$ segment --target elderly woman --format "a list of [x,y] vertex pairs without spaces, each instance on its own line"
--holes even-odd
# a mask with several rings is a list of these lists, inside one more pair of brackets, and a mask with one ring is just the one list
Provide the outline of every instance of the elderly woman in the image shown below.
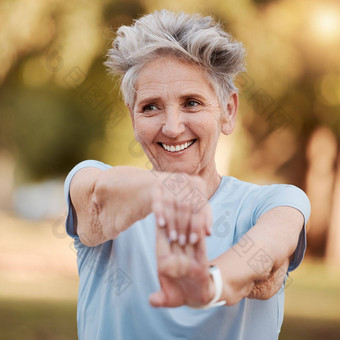
[[97,161],[86,161],[79,164],[70,172],[65,183],[65,191],[69,209],[66,225],[68,234],[73,237],[77,251],[80,281],[77,318],[79,339],[191,339],[270,340],[278,338],[283,318],[284,300],[284,287],[288,272],[296,268],[302,260],[306,246],[304,226],[309,216],[310,208],[308,198],[300,189],[289,185],[260,186],[217,174],[214,158],[217,141],[221,132],[228,135],[233,131],[238,105],[237,91],[233,83],[234,76],[243,69],[243,49],[241,44],[236,42],[209,17],[174,13],[163,10],[140,18],[132,26],[120,28],[109,52],[106,64],[114,73],[122,75],[121,88],[130,114],[135,135],[153,166],[151,171],[125,166],[112,167]]

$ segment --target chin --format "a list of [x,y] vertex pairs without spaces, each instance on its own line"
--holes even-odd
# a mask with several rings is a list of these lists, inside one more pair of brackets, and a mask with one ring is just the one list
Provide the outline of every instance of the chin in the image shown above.
[[192,166],[194,165],[184,164],[177,164],[171,163],[173,164],[169,164],[162,167],[162,171],[171,172],[175,172],[186,173],[190,175],[193,175],[195,172],[195,167]]

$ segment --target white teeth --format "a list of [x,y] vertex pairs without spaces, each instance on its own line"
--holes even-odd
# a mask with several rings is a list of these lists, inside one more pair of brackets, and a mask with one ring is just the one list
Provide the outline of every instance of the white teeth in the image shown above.
[[194,143],[194,139],[193,141],[187,142],[183,144],[174,146],[172,145],[170,146],[162,143],[163,148],[168,151],[172,152],[176,152],[181,151],[187,148]]

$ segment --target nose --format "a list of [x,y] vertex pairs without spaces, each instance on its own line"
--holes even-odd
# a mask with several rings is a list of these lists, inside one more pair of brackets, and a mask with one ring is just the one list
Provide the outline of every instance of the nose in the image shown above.
[[185,125],[183,121],[182,120],[180,112],[178,112],[174,109],[167,109],[165,113],[165,120],[162,127],[162,133],[165,135],[170,138],[175,138],[182,134],[185,130]]

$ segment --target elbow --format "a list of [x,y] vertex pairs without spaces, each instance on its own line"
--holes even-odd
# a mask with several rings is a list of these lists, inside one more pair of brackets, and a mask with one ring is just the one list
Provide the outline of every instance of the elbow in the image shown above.
[[104,175],[95,181],[92,188],[90,199],[90,212],[91,210],[90,224],[92,233],[96,235],[100,239],[100,243],[117,238],[120,230],[124,230],[122,221],[118,218],[121,216],[117,212],[115,197],[119,197],[119,193],[116,192],[115,188],[110,185]]
[[94,247],[98,245],[104,241],[102,236],[103,234],[103,227],[100,221],[100,208],[93,197],[90,197],[88,204],[88,214],[87,218],[79,223],[77,232],[81,243],[88,247]]
[[263,300],[267,300],[274,296],[277,292],[268,281],[263,281],[265,282],[260,282],[254,283],[254,285],[250,293],[247,297],[247,298],[252,299]]
[[86,220],[81,221],[78,228],[78,235],[82,243],[86,246],[90,247],[94,247],[99,245],[110,239],[114,239],[118,236],[111,232],[113,228],[108,228],[106,208],[105,207],[105,200],[106,190],[105,185],[102,184],[98,178],[94,181],[89,189],[87,206],[88,206],[87,216]]
[[275,271],[273,271],[269,277],[265,280],[261,281],[255,281],[253,287],[250,292],[250,293],[247,297],[251,299],[266,300],[271,298],[281,289],[284,284],[289,261],[285,261],[283,265]]
[[247,280],[247,282],[225,282],[224,286],[224,290],[228,306],[232,306],[238,303],[245,298],[263,300],[267,300],[271,298],[278,291],[280,287],[277,287],[276,283],[274,279],[273,274],[265,274],[261,275],[261,279],[254,280],[252,279]]
[[252,282],[242,285],[238,284],[234,284],[225,282],[224,285],[224,294],[227,306],[232,306],[237,304],[242,300],[250,295],[254,287],[254,283]]

